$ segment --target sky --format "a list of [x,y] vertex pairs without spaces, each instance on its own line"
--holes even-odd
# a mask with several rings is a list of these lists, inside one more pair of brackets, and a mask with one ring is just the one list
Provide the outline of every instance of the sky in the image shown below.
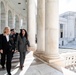
[[67,11],[72,11],[76,12],[76,0],[59,0],[59,14],[61,14]]

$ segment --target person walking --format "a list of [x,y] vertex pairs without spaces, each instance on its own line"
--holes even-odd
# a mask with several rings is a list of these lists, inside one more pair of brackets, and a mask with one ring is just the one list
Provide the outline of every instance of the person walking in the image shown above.
[[9,27],[5,27],[4,30],[3,34],[1,36],[0,46],[1,58],[1,64],[2,68],[6,68],[4,67],[5,63],[5,57],[7,57],[6,60],[6,66],[7,74],[10,75],[11,75],[11,62],[12,52],[14,49],[13,42],[10,38],[10,28]]
[[14,29],[9,30],[11,31],[10,34],[10,39],[11,39],[13,44],[14,50],[12,53],[12,58],[11,58],[12,60],[15,50],[15,48],[17,37],[16,33]]
[[23,29],[20,31],[20,35],[18,35],[16,45],[16,50],[18,50],[20,54],[20,68],[22,71],[23,67],[23,66],[26,54],[27,48],[27,46],[30,47],[30,42],[29,44],[27,33],[25,29]]

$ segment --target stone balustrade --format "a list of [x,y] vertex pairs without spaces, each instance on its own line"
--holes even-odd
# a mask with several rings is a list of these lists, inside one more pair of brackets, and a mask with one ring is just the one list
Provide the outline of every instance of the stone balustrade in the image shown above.
[[69,52],[65,53],[62,53],[61,55],[64,59],[65,64],[65,68],[66,68],[75,72],[76,72],[76,52]]

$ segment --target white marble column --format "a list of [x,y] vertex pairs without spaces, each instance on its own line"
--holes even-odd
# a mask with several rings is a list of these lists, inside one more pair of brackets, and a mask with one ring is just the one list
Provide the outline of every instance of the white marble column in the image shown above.
[[44,60],[45,60],[50,63],[55,67],[65,66],[64,65],[63,59],[60,58],[59,51],[59,47],[58,49],[59,43],[59,0],[45,0],[45,53]]
[[57,59],[58,55],[58,51],[59,39],[58,41],[59,37],[59,10],[58,6],[59,8],[58,0],[45,0],[45,48],[46,54],[50,56],[50,58],[52,58],[56,57]]
[[5,26],[6,26],[7,22],[6,23],[7,19],[6,21],[7,8],[7,4],[6,2],[6,7],[4,6],[4,2],[1,2],[1,15],[0,13],[1,19],[1,32],[2,34]]
[[36,28],[36,14],[35,10],[36,12],[35,7],[35,1],[33,0],[27,0],[27,9],[28,7],[27,11],[29,11],[27,13],[28,17],[27,15],[28,21],[28,38],[30,42],[30,45],[34,47],[35,47],[35,40]]
[[18,31],[20,34],[21,24],[21,18],[19,14],[19,22]]
[[14,30],[15,28],[15,11],[13,9],[13,23],[12,21],[13,25]]
[[15,15],[15,29],[17,33],[20,33],[20,20],[19,15]]
[[5,26],[8,26],[8,6],[6,2],[6,8],[5,6],[6,11],[5,16]]
[[[59,48],[58,50],[59,40],[59,7],[58,9],[59,5],[58,7],[59,3],[58,5],[59,1],[58,3],[59,0],[45,0],[45,52],[44,52],[40,54],[41,53],[39,53],[35,55],[47,62],[54,67],[59,69],[58,66],[64,66],[63,61],[60,57],[59,54],[59,50],[58,52]],[[40,41],[40,45],[41,43],[43,41]]]
[[37,6],[38,4],[37,9],[37,52],[41,52],[45,51],[45,0],[38,0],[37,4],[38,2]]
[[23,23],[22,28],[26,29],[27,32],[27,19],[23,19]]

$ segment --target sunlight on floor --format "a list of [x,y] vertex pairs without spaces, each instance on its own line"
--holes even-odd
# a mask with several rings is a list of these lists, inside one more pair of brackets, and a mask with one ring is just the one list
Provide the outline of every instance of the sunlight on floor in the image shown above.
[[[12,75],[24,75],[30,66],[34,59],[33,55],[33,51],[29,52],[26,56],[26,58],[24,64],[23,70],[19,70],[19,62],[13,71],[12,72],[11,71]],[[3,74],[6,75],[8,74]]]

